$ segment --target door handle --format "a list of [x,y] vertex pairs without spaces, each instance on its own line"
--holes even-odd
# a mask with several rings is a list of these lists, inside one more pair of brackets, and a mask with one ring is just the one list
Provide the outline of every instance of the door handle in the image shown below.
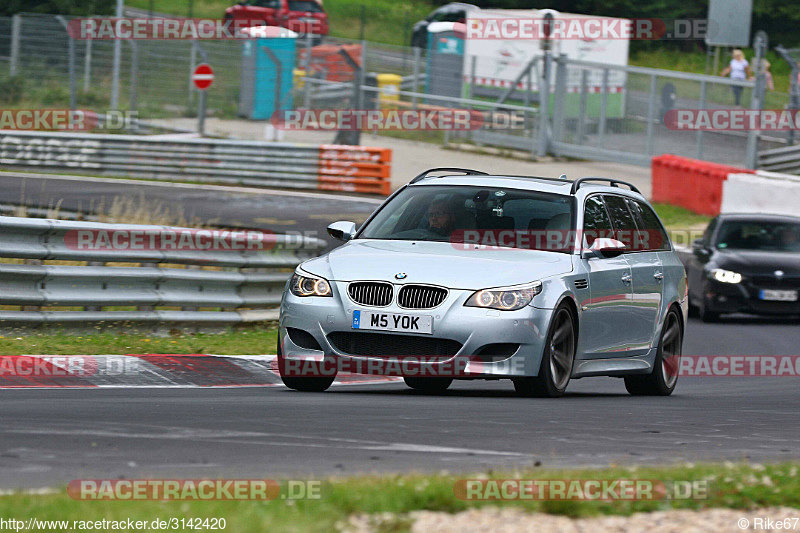
[[632,277],[631,274],[624,274],[621,279],[623,283],[629,283],[632,281]]
[[664,277],[663,273],[659,272],[655,272],[657,273],[654,273],[654,278],[659,281],[662,281]]

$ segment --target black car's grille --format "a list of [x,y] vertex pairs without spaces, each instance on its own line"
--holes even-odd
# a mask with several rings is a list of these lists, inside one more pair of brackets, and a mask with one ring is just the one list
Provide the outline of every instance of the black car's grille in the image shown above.
[[454,340],[428,337],[359,332],[333,332],[328,335],[329,341],[341,352],[352,355],[373,356],[453,356],[461,349],[462,344]]
[[348,287],[348,294],[353,301],[359,304],[367,306],[382,307],[389,305],[391,303],[393,295],[393,287],[390,283],[376,282],[353,282]]
[[757,287],[781,289],[800,289],[800,277],[796,276],[788,277],[784,277],[780,279],[774,276],[766,275],[760,275],[756,276],[753,276],[751,280],[752,284]]
[[448,290],[443,288],[421,285],[406,285],[401,288],[398,294],[398,303],[400,307],[411,309],[428,309],[436,307],[442,303],[448,294]]

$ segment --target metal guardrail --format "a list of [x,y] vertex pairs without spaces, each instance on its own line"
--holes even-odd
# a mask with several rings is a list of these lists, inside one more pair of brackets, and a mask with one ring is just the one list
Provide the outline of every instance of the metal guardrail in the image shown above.
[[763,170],[793,174],[800,174],[800,144],[758,152],[758,169]]
[[391,149],[333,145],[317,145],[212,139],[176,139],[150,138],[146,136],[15,131],[0,131],[0,165],[35,167],[40,170],[81,172],[91,174],[169,180],[241,184],[251,186],[271,186],[289,188],[339,190],[389,195]]
[[[26,260],[25,264],[0,263],[0,306],[21,306],[20,310],[0,310],[0,328],[50,324],[73,325],[132,322],[153,324],[178,323],[230,325],[237,323],[276,318],[277,312],[265,308],[279,304],[283,289],[292,269],[303,259],[317,254],[327,244],[320,239],[282,235],[270,236],[268,250],[119,250],[77,249],[71,236],[80,231],[103,232],[195,232],[200,230],[149,225],[111,224],[43,219],[0,217],[0,257]],[[41,263],[54,260],[87,262],[86,266]],[[103,307],[135,307],[135,310],[104,310]],[[142,266],[107,266],[111,263],[137,263]],[[187,268],[167,268],[164,264],[187,265]],[[83,310],[59,310],[58,307],[70,308],[79,307]],[[221,267],[217,270],[202,270],[201,267]]]

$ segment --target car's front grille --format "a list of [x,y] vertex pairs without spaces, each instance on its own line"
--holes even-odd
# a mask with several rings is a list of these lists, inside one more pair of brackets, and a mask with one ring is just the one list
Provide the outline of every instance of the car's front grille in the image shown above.
[[391,303],[393,295],[393,285],[383,282],[352,282],[348,287],[348,294],[353,301],[359,304],[367,306],[382,307],[387,306]]
[[461,349],[462,344],[454,340],[431,337],[359,332],[333,332],[328,335],[329,341],[341,352],[352,355],[371,356],[453,356]]
[[758,275],[752,277],[752,284],[757,287],[780,289],[800,289],[800,277],[796,276],[784,277],[780,279],[774,276],[766,275]]
[[423,285],[406,285],[401,288],[398,294],[398,306],[409,309],[430,309],[436,307],[442,303],[448,294],[448,290],[443,288]]

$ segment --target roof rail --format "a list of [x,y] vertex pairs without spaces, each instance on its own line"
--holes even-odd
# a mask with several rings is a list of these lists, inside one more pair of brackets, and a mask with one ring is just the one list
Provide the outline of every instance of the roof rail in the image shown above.
[[570,193],[574,195],[581,185],[581,184],[592,181],[597,181],[608,182],[610,186],[617,187],[620,185],[624,185],[630,188],[634,192],[641,194],[637,187],[630,183],[620,180],[610,178],[592,177],[582,177],[572,182]]
[[409,182],[409,184],[413,184],[427,177],[430,173],[437,172],[458,172],[463,173],[467,175],[480,175],[485,176],[490,174],[480,171],[474,170],[455,167],[439,167],[426,170],[418,175]]

